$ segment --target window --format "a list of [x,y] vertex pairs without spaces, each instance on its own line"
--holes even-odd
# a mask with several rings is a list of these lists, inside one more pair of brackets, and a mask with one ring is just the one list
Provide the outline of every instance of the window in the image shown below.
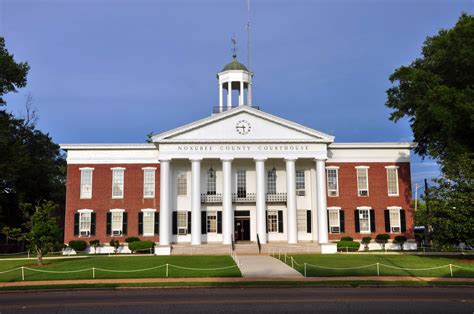
[[340,213],[338,209],[332,209],[328,210],[329,223],[329,227],[330,233],[340,233]]
[[80,198],[85,199],[93,198],[92,197],[92,174],[93,168],[80,168],[81,174],[80,196]]
[[146,236],[153,236],[154,234],[154,220],[155,212],[150,210],[145,210],[147,211],[143,211],[143,235]]
[[124,168],[112,168],[112,198],[123,198],[124,194]]
[[85,212],[80,212],[80,217],[79,223],[80,229],[80,235],[82,236],[86,236],[90,235],[91,227],[91,212],[89,211]]
[[338,196],[338,168],[333,167],[335,168],[327,168],[327,180],[328,196]]
[[270,194],[276,194],[276,169],[273,168],[272,170],[268,171],[267,180],[267,193]]
[[387,171],[387,177],[388,195],[391,196],[398,196],[399,194],[398,181],[398,167],[394,166],[389,166],[391,167],[386,167]]
[[237,173],[237,197],[241,198],[245,198],[246,196],[246,171],[244,170],[238,170]]
[[401,222],[400,224],[400,210],[398,209],[389,209],[390,225],[390,232],[398,232],[402,231],[400,229]]
[[207,212],[207,232],[210,233],[217,233],[217,212],[213,211],[209,212]]
[[188,233],[187,226],[187,215],[188,217],[187,211],[178,211],[177,214],[177,220],[178,234],[183,235],[187,234]]
[[369,209],[359,209],[359,216],[360,232],[363,233],[370,233],[371,230],[370,225],[370,220]]
[[357,173],[358,196],[368,196],[368,167],[356,167]]
[[112,235],[121,235],[123,230],[122,231],[123,225],[123,212],[121,211],[112,211],[111,216],[111,223]]
[[211,167],[208,172],[207,175],[207,194],[210,195],[216,195],[216,174],[215,170]]
[[143,168],[144,172],[144,198],[151,198],[155,197],[155,172],[156,168]]
[[177,178],[177,194],[180,196],[186,196],[187,194],[187,173],[184,171],[178,171]]
[[277,211],[268,211],[267,220],[268,227],[268,231],[269,233],[272,232],[277,233],[278,231],[278,215]]
[[305,174],[304,170],[296,170],[296,187],[297,195],[300,196],[304,196],[305,194]]

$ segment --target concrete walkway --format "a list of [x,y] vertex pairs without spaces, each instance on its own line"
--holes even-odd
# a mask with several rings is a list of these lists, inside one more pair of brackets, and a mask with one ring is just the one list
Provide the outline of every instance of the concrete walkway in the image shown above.
[[280,261],[272,257],[265,255],[242,255],[238,257],[240,263],[239,267],[243,277],[294,277],[298,278],[303,276],[302,274]]

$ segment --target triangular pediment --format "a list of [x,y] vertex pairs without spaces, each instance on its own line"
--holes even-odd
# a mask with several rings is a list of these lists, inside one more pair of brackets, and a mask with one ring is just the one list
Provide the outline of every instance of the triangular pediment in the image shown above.
[[152,137],[153,141],[158,143],[175,142],[274,142],[315,142],[330,143],[334,141],[334,137],[290,121],[277,117],[259,110],[246,106],[241,106],[186,125],[154,136]]

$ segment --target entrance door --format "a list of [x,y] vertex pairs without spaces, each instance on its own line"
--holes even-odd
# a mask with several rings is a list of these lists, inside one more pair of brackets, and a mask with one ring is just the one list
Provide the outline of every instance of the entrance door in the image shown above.
[[250,218],[235,218],[235,224],[234,228],[235,232],[235,240],[236,242],[241,241],[250,241]]

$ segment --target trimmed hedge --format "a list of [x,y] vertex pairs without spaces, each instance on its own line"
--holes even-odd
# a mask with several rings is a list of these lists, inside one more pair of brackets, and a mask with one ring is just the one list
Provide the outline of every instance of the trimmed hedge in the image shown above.
[[353,252],[354,251],[358,251],[360,247],[360,243],[359,242],[351,241],[341,241],[337,242],[337,247],[338,251],[349,251]]
[[154,247],[155,243],[152,241],[146,240],[144,241],[135,241],[131,242],[128,244],[128,248],[133,252],[137,251],[148,250]]
[[74,251],[79,252],[86,250],[87,244],[85,241],[81,240],[71,240],[68,244]]
[[129,243],[134,242],[140,241],[141,240],[137,237],[131,236],[132,237],[127,237],[125,240],[125,242]]
[[353,241],[353,238],[348,236],[344,236],[346,237],[341,237],[341,240],[339,241]]

